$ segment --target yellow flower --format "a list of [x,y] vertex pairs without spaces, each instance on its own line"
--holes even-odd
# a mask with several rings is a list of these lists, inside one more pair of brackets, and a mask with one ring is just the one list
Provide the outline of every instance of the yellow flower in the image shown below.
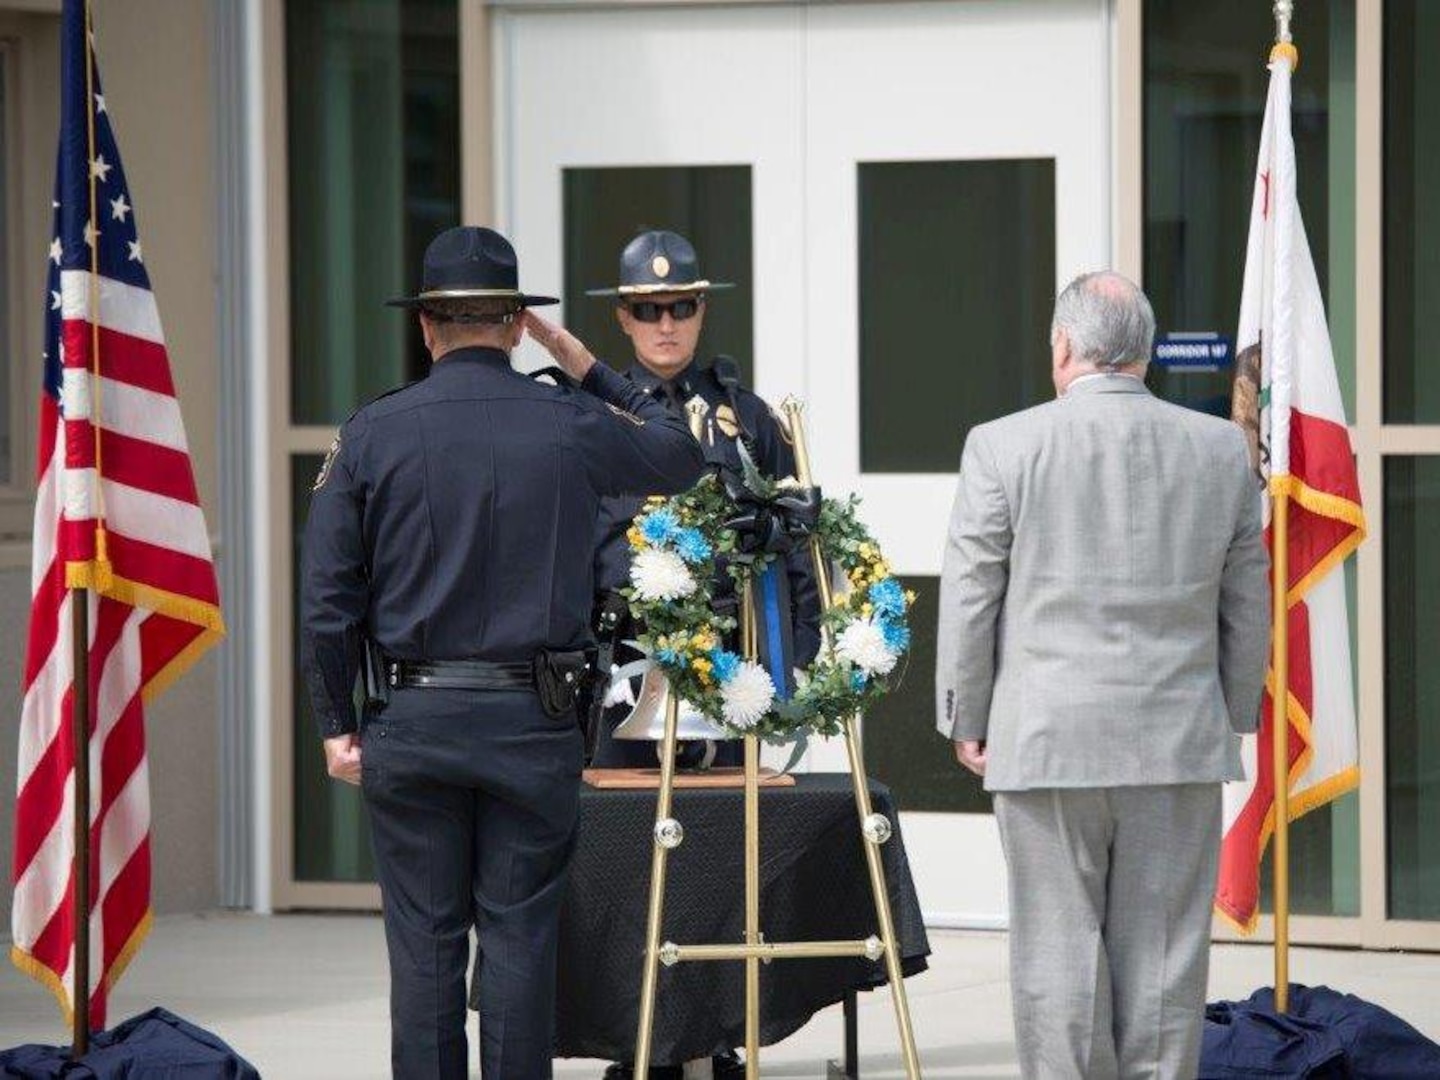
[[869,542],[862,542],[859,546],[858,551],[861,557],[867,560],[870,560],[875,551],[874,547]]
[[717,640],[714,631],[707,626],[694,634],[691,639],[693,648],[701,652],[705,652],[715,647]]
[[912,590],[906,589],[904,594],[907,605],[913,604],[917,598],[917,594]]
[[625,535],[630,546],[635,549],[639,549],[645,546],[645,542],[642,534],[638,527],[631,526]]
[[646,506],[651,508],[658,507],[664,504],[667,500],[666,496],[653,495],[646,498]]
[[872,605],[867,602],[861,605],[861,614],[866,617],[869,617],[872,613]]

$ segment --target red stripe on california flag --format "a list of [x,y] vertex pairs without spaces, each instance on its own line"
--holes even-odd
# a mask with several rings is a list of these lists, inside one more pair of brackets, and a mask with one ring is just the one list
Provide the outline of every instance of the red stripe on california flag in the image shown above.
[[[1264,821],[1271,812],[1274,800],[1273,755],[1274,699],[1267,688],[1262,699],[1261,717],[1256,744],[1256,783],[1242,811],[1226,832],[1222,841],[1215,906],[1241,926],[1248,926],[1258,910],[1260,865],[1264,847],[1261,841]],[[1290,691],[1306,714],[1313,717],[1313,675],[1310,650],[1310,626],[1308,608],[1303,601],[1292,606],[1289,615],[1290,665]],[[1288,760],[1292,771],[1307,747],[1299,731],[1291,724],[1288,733]]]
[[[102,431],[101,448],[104,477],[108,480],[192,504],[199,502],[188,455],[180,451],[107,429]],[[68,463],[73,467],[94,465],[95,430],[88,420],[65,421],[67,443],[78,445],[77,460]]]
[[[1343,425],[1291,410],[1291,473],[1314,491],[1360,505],[1358,478],[1347,429]],[[1297,585],[1357,530],[1353,523],[1312,511],[1291,499],[1289,587]]]

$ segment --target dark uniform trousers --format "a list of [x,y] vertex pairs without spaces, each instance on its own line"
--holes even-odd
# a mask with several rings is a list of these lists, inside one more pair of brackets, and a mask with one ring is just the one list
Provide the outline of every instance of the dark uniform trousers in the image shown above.
[[362,730],[362,784],[384,903],[384,919],[391,974],[392,1069],[399,1079],[467,1077],[466,986],[471,929],[477,929],[484,949],[478,966],[482,1073],[488,1080],[542,1080],[551,1076],[558,913],[576,830],[583,740],[574,717],[551,719],[529,692],[408,689],[395,691],[387,708],[367,715]]

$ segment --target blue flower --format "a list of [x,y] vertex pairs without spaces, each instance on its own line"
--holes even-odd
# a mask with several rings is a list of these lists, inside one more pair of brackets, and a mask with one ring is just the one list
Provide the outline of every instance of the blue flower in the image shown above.
[[692,527],[678,529],[674,536],[676,550],[682,559],[688,563],[698,563],[710,557],[712,553],[712,547],[700,532]]
[[716,681],[722,685],[728,682],[735,676],[740,664],[740,657],[734,653],[717,648],[710,651],[708,655],[713,665],[713,671]]
[[910,643],[910,630],[904,623],[889,619],[881,619],[880,626],[885,644],[893,653],[899,654],[905,652]]
[[903,588],[895,578],[889,577],[870,586],[868,593],[869,600],[876,614],[882,617],[898,617],[905,612],[905,596]]
[[658,661],[664,664],[674,666],[683,667],[687,666],[687,659],[685,655],[672,648],[667,647],[658,649],[655,655]]
[[640,526],[642,535],[647,542],[654,546],[660,546],[672,541],[680,530],[678,517],[670,507],[661,507],[641,519]]
[[867,675],[862,671],[857,669],[851,672],[850,681],[852,691],[857,692],[861,692],[865,689],[867,682]]

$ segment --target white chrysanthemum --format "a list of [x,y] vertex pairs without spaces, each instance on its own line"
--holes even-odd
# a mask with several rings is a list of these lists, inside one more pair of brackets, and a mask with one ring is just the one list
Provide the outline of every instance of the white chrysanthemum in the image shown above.
[[836,641],[835,652],[840,658],[849,662],[868,675],[884,675],[892,671],[898,661],[898,655],[887,646],[881,628],[869,619],[857,619],[847,626]]
[[689,569],[679,555],[669,550],[657,549],[646,549],[637,554],[632,562],[630,577],[639,599],[647,601],[670,601],[688,596],[696,590],[697,582]]
[[769,710],[775,698],[775,688],[771,677],[762,667],[752,662],[743,662],[737,669],[733,677],[721,686],[724,719],[728,725],[742,730],[754,727]]

